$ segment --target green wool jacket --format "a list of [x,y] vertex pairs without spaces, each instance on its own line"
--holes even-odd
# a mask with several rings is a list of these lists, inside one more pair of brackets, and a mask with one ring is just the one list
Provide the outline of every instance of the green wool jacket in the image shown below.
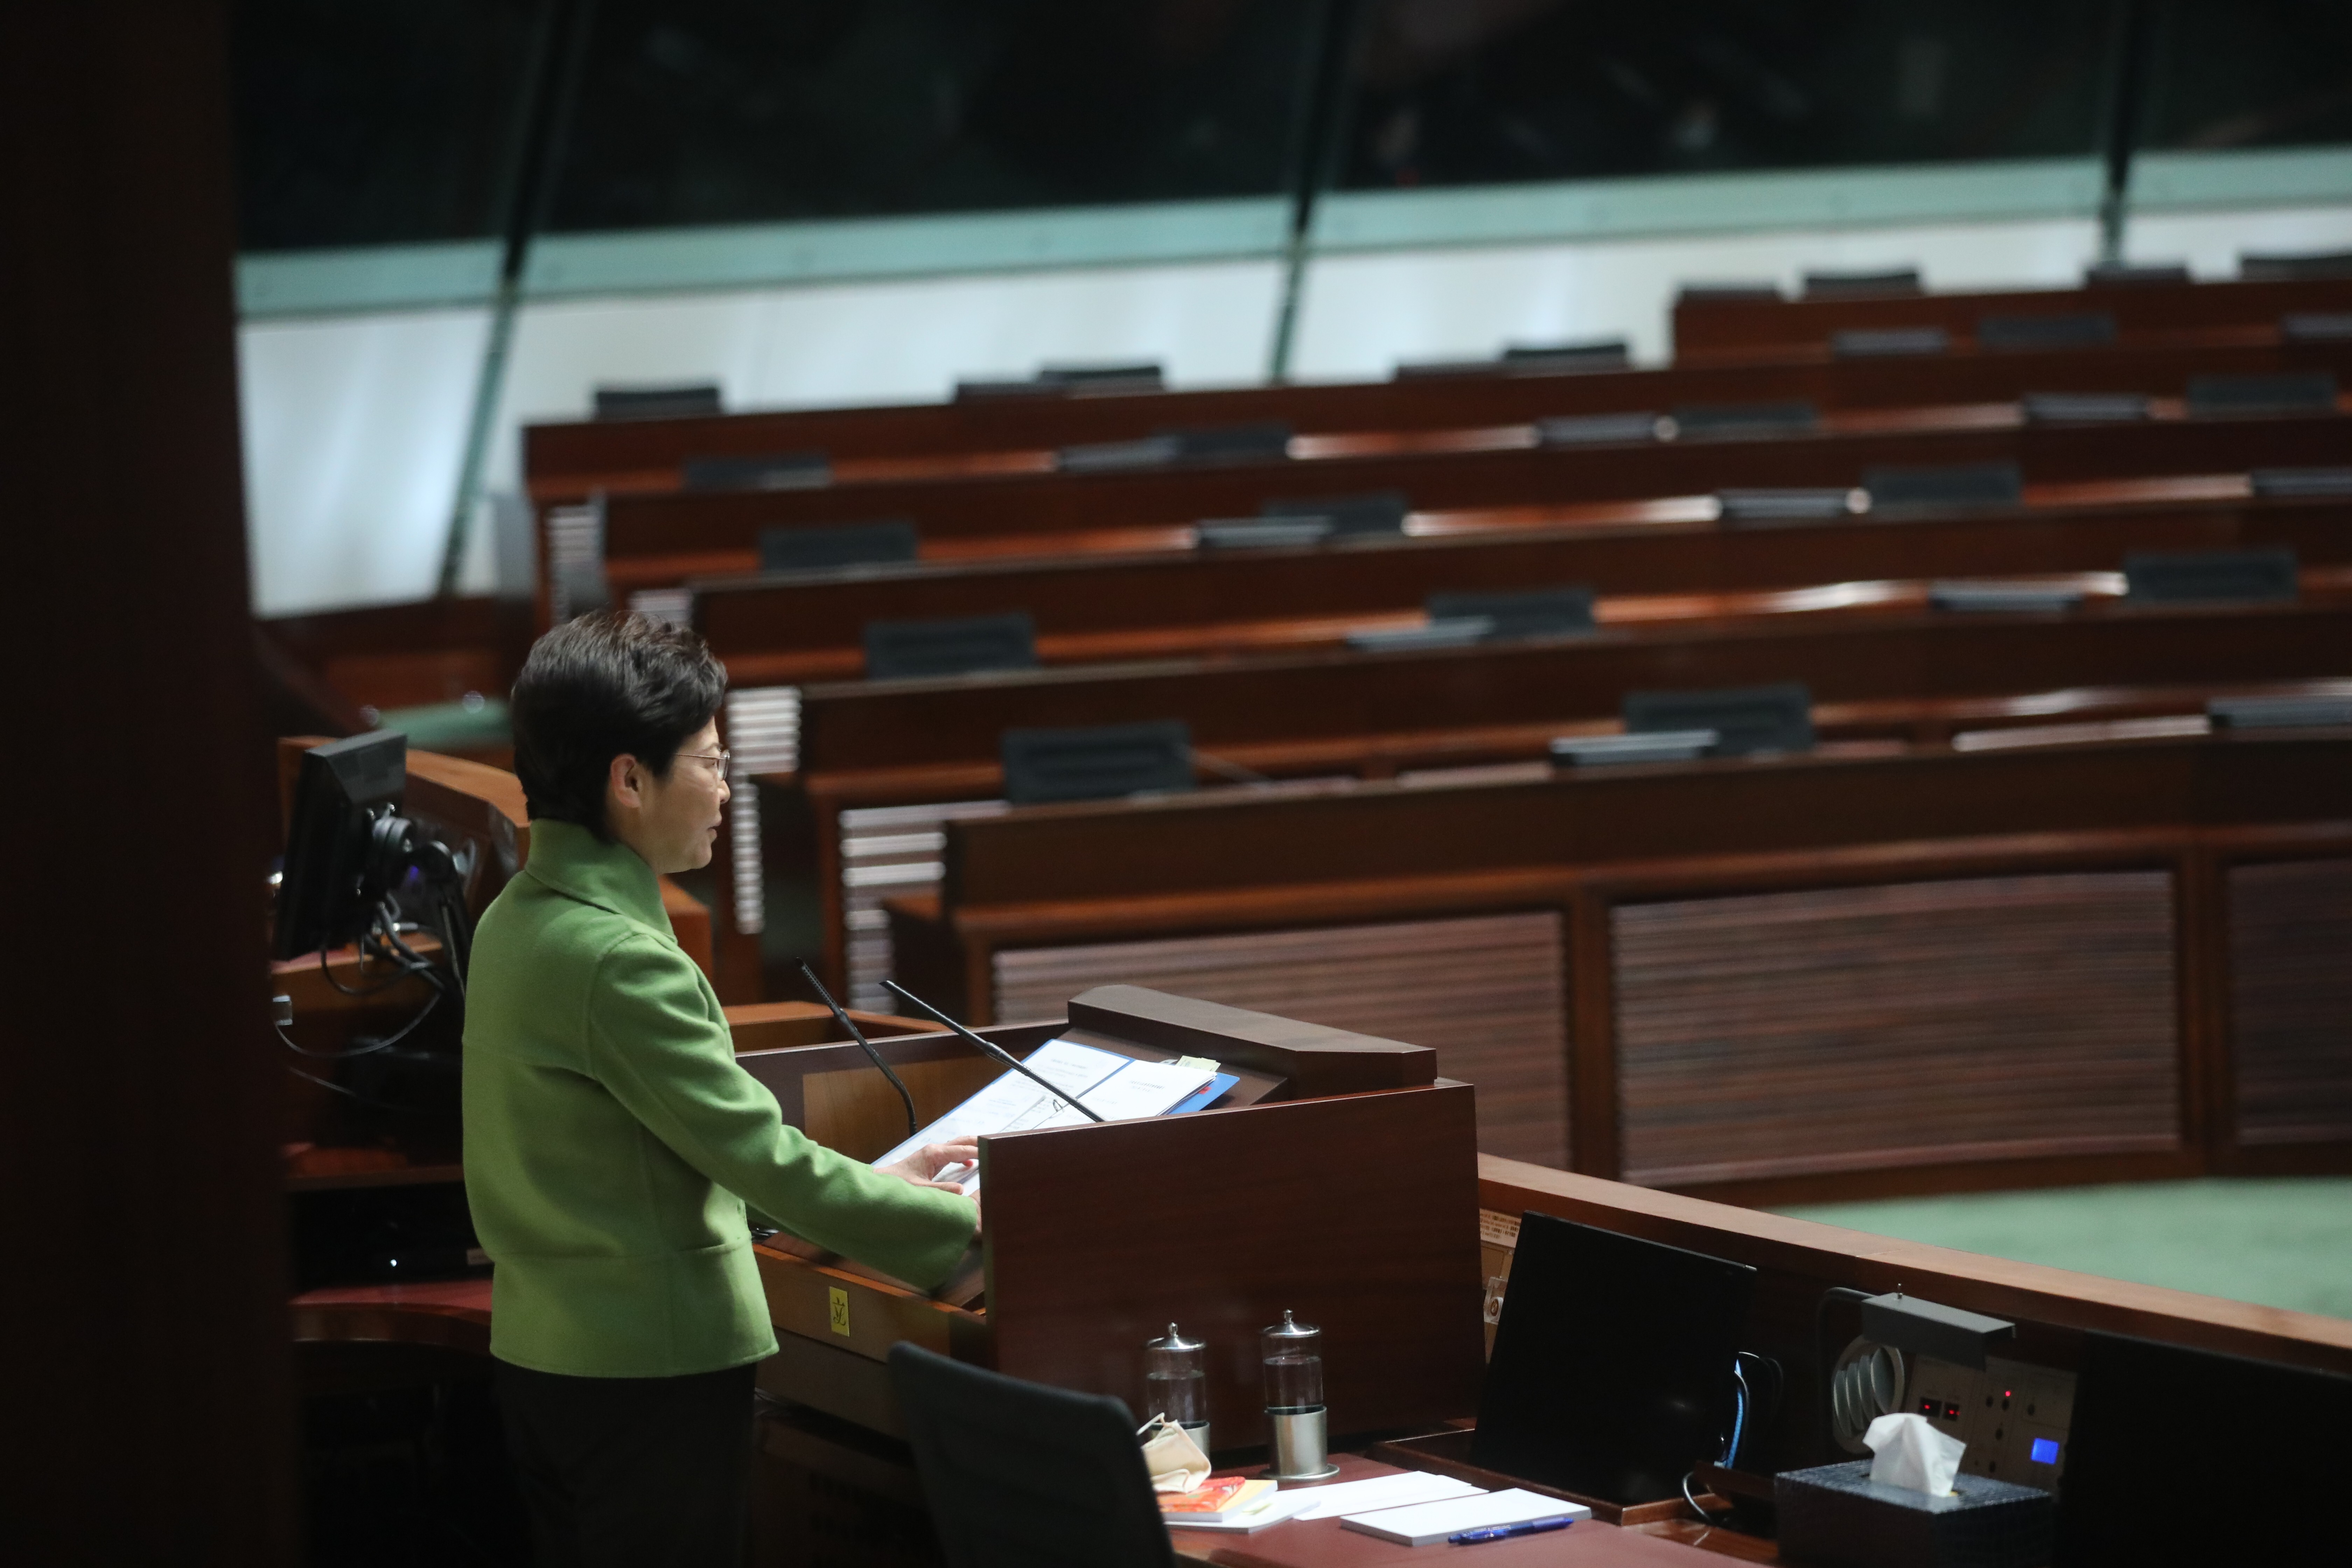
[[715,1371],[766,1357],[776,1346],[749,1237],[746,1205],[805,1239],[925,1287],[945,1279],[974,1235],[976,1206],[957,1194],[915,1186],[815,1143],[782,1122],[775,1098],[735,1062],[729,1026],[708,979],[676,942],[653,871],[634,851],[566,822],[533,822],[528,864],[481,916],[471,957],[463,1057],[464,1171],[476,1232],[494,1264],[491,1352],[501,1360],[546,1373],[605,1377],[669,1376]]

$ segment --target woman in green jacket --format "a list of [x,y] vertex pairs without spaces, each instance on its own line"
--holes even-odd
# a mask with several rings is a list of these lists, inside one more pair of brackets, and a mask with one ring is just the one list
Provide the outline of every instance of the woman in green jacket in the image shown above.
[[947,1278],[976,1238],[978,1205],[929,1177],[973,1146],[938,1144],[884,1172],[825,1149],[783,1123],[774,1097],[735,1063],[729,1027],[710,983],[675,942],[656,877],[709,864],[729,787],[715,723],[725,675],[696,636],[629,614],[583,616],[538,640],[511,693],[517,766],[531,816],[529,863],[481,917],[472,951],[463,1065],[465,1184],[478,1237],[494,1264],[492,1340],[501,1408],[541,1564],[737,1565],[746,1497],[753,1365],[776,1349],[752,1253],[746,1208],[807,1239],[926,1288]]

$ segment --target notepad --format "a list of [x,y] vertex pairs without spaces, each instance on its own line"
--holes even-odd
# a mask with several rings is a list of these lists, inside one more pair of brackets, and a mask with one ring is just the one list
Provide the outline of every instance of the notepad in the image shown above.
[[1419,1546],[1441,1542],[1454,1533],[1552,1518],[1590,1519],[1590,1508],[1519,1489],[1503,1490],[1343,1516],[1341,1527],[1398,1543]]
[[1454,1478],[1422,1471],[1403,1471],[1360,1480],[1316,1486],[1302,1492],[1307,1504],[1291,1517],[1306,1520],[1347,1516],[1454,1499],[1466,1499],[1486,1495],[1484,1489]]
[[[1025,1058],[1024,1066],[1063,1092],[1054,1094],[1022,1074],[1007,1071],[961,1103],[873,1162],[877,1167],[893,1163],[928,1144],[1035,1128],[1076,1125],[1089,1121],[1078,1103],[1107,1121],[1165,1115],[1213,1086],[1221,1076],[1213,1068],[1181,1062],[1147,1062],[1056,1037]],[[980,1183],[976,1170],[962,1184],[966,1194],[977,1192]]]
[[1235,1532],[1247,1532],[1295,1518],[1311,1500],[1307,1492],[1277,1491],[1265,1499],[1260,1506],[1243,1510],[1210,1515],[1164,1514],[1165,1523],[1172,1530]]

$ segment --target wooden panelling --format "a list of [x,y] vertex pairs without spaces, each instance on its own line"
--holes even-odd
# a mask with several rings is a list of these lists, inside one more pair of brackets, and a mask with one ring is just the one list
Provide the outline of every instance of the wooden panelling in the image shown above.
[[2236,866],[2227,873],[2232,984],[2230,1011],[2235,1075],[2236,1136],[2242,1143],[2286,1143],[2352,1137],[2352,858]]
[[[903,1104],[873,1068],[865,1068],[809,1074],[806,1079],[806,1120],[803,1129],[814,1141],[857,1159],[871,1161],[902,1142],[908,1134]],[[896,1068],[915,1101],[918,1118],[935,1119],[1004,1074],[998,1063],[973,1051],[961,1058],[907,1064]]]
[[1172,1321],[1206,1343],[1211,1416],[1220,1448],[1266,1441],[1256,1332],[1288,1310],[1320,1328],[1333,1436],[1434,1425],[1475,1408],[1482,1367],[1474,1112],[1467,1086],[1445,1084],[992,1137],[984,1143],[989,1321],[997,1370],[1051,1384],[1142,1400],[1142,1346]]
[[1437,1049],[1439,1073],[1475,1086],[1479,1147],[1484,1152],[1559,1167],[1568,1160],[1567,1021],[1560,916],[1554,910],[1450,920],[1187,937],[1179,939],[1008,951],[994,955],[995,1017],[1020,1019],[1060,1016],[1073,995],[1095,984],[1121,982],[1344,1028],[1381,1033]]
[[2172,877],[2160,870],[1956,879],[1624,905],[1612,911],[1623,1178],[1664,1185],[1990,1158],[2168,1150],[2179,1140]]

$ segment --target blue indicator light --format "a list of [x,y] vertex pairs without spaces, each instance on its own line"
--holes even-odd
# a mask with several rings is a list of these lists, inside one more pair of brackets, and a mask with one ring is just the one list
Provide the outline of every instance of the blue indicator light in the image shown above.
[[2060,1446],[2057,1441],[2046,1438],[2034,1438],[2031,1446],[2031,1460],[2036,1464],[2054,1465],[2059,1458]]

